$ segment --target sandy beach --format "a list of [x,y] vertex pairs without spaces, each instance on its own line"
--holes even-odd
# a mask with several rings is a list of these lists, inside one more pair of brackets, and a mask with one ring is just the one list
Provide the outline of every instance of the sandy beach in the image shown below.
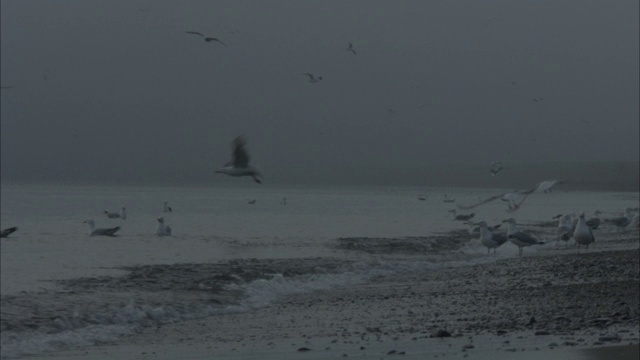
[[[453,266],[401,277],[381,275],[363,284],[289,296],[248,312],[223,314],[184,322],[143,329],[140,333],[117,342],[87,348],[44,355],[52,359],[124,359],[322,359],[344,357],[374,359],[400,357],[407,358],[542,358],[612,358],[638,358],[640,301],[638,231],[618,234],[611,230],[600,236],[600,243],[588,251],[577,252],[575,248],[559,249],[549,246],[521,257],[502,257],[493,262],[464,266]],[[529,227],[541,233],[551,231],[549,224]]]

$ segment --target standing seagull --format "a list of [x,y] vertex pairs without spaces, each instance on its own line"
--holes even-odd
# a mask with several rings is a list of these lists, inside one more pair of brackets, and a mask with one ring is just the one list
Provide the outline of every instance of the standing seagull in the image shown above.
[[347,51],[349,51],[353,53],[355,55],[357,55],[355,50],[351,42],[349,42],[348,45],[349,45],[347,49]]
[[170,236],[172,232],[172,230],[170,226],[169,225],[165,225],[163,217],[158,217],[157,219],[158,225],[157,223],[156,235],[159,236]]
[[168,207],[168,203],[166,200],[163,204],[163,212],[172,212],[172,209],[169,205]]
[[588,245],[595,241],[595,237],[594,239],[593,233],[591,229],[587,224],[584,213],[580,213],[576,227],[574,231],[573,236],[578,246],[578,253],[580,249],[580,245],[586,245],[586,249],[588,250]]
[[257,169],[249,165],[248,166],[250,158],[244,147],[245,143],[244,139],[240,136],[237,136],[232,143],[233,153],[233,159],[225,164],[225,166],[215,172],[237,177],[244,176],[251,176],[257,183],[262,184],[258,176],[261,176]]
[[3,229],[0,234],[0,238],[7,238],[9,235],[18,230],[18,227],[12,227],[4,229]]
[[322,76],[318,76],[317,79],[313,74],[309,73],[303,73],[303,75],[305,75],[309,77],[309,78],[308,82],[312,83],[316,83],[322,80]]
[[88,234],[91,236],[100,236],[98,235],[107,236],[115,236],[115,232],[116,232],[120,229],[120,225],[112,228],[95,228],[95,224],[93,220],[89,219],[83,222],[89,225],[90,229]]
[[507,235],[510,241],[514,244],[519,247],[519,256],[522,256],[523,248],[529,246],[540,244],[544,244],[544,242],[541,242],[531,235],[527,233],[517,230],[516,225],[516,221],[513,217],[503,221],[508,223]]
[[625,215],[621,217],[619,217],[608,219],[603,220],[616,226],[618,231],[624,230],[624,228],[630,224],[633,217],[632,213],[631,212],[631,208],[627,207],[625,210]]
[[211,42],[213,41],[218,42],[223,45],[227,47],[229,46],[223,42],[219,39],[214,37],[208,37],[203,34],[199,32],[193,31],[186,31],[186,33],[190,34],[197,35],[203,38],[205,42]]
[[601,222],[601,220],[598,216],[602,213],[598,210],[595,210],[594,213],[594,217],[593,217],[586,221],[586,224],[593,230],[599,229],[598,228]]
[[480,226],[480,238],[483,245],[487,247],[487,253],[489,254],[491,248],[493,248],[495,253],[497,248],[504,244],[508,240],[505,234],[492,233],[487,226],[487,224],[485,221],[481,221],[477,224]]
[[557,235],[556,248],[558,248],[558,244],[560,240],[565,241],[565,247],[567,247],[568,242],[572,236],[574,231],[572,224],[570,215],[558,215],[558,226],[556,232]]

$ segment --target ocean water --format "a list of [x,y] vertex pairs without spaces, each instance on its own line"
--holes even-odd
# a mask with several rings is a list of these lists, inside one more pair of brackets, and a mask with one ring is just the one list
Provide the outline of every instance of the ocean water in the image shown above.
[[[490,261],[517,253],[517,247],[508,244],[499,249],[499,256],[487,257],[484,248],[468,236],[468,226],[452,220],[449,212],[456,204],[443,202],[444,193],[465,205],[504,191],[500,189],[460,189],[395,187],[276,187],[240,181],[236,184],[211,187],[165,187],[22,185],[2,184],[1,227],[19,226],[19,230],[1,242],[1,358],[13,358],[105,342],[136,333],[142,328],[224,313],[246,311],[268,305],[277,299],[299,292],[327,291],[334,287],[368,281],[378,276]],[[494,224],[514,216],[519,223],[548,222],[558,213],[601,210],[604,217],[620,214],[625,207],[637,207],[639,193],[585,192],[567,192],[560,189],[547,194],[532,194],[518,212],[506,213],[504,203],[499,200],[466,212],[475,212],[475,219]],[[94,218],[97,227],[122,226],[116,237],[90,237],[84,220]],[[173,236],[159,237],[154,234],[159,215],[173,228]],[[117,211],[124,206],[127,210],[127,219],[107,219],[103,210]],[[163,201],[168,201],[174,212],[162,213]]]

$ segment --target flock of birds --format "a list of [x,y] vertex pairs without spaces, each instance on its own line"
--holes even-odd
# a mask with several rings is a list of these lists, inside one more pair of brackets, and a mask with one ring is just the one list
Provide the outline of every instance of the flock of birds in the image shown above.
[[[107,228],[96,228],[95,221],[92,219],[88,219],[83,222],[89,225],[89,230],[88,234],[91,236],[116,236],[116,232],[122,228],[118,226]],[[172,230],[171,226],[165,224],[165,220],[163,216],[157,217],[157,225],[155,235],[160,236],[169,236],[172,234]],[[125,207],[122,207],[120,212],[111,212],[107,210],[103,211],[108,219],[120,219],[125,220],[127,216]],[[169,206],[167,200],[163,204],[163,213],[168,213],[174,210]]]
[[[623,216],[601,220],[599,216],[603,214],[598,210],[594,211],[594,216],[587,220],[584,213],[577,214],[560,214],[553,217],[558,223],[556,230],[556,249],[563,240],[567,249],[569,240],[573,238],[579,252],[582,245],[587,249],[595,240],[594,231],[598,229],[602,223],[607,223],[616,227],[618,231],[623,231],[630,227],[636,229],[640,228],[640,212],[633,214],[631,208],[626,208]],[[523,248],[530,246],[543,244],[546,242],[540,240],[530,233],[518,229],[514,218],[509,218],[494,226],[489,226],[484,220],[476,223],[469,222],[475,214],[456,214],[455,209],[451,211],[454,215],[454,220],[464,221],[474,226],[470,231],[473,237],[480,239],[481,244],[487,248],[488,254],[492,248],[495,254],[497,248],[509,241],[519,247],[519,255],[522,256]],[[506,234],[497,231],[505,222],[507,226]]]
[[[492,248],[495,254],[497,248],[510,241],[519,248],[520,257],[525,247],[544,243],[531,234],[518,229],[514,217],[502,221],[507,224],[507,233],[498,233],[497,230],[502,224],[489,227],[487,223],[483,221],[471,224],[475,226],[471,231],[473,235],[478,237],[489,253]],[[569,240],[573,238],[578,247],[578,252],[583,244],[588,249],[589,245],[595,241],[593,230],[597,230],[601,223],[599,216],[601,212],[596,210],[593,217],[586,221],[584,212],[578,216],[567,214],[554,216],[558,220],[556,246],[563,240],[566,248]],[[261,184],[261,174],[257,169],[249,164],[250,158],[245,147],[246,141],[239,135],[232,141],[232,159],[215,172],[235,177],[250,176],[256,183]],[[537,191],[547,193],[556,185],[563,182],[556,180],[545,180],[526,190],[507,192],[496,195],[472,205],[467,206],[456,204],[459,209],[471,209],[498,199],[508,202],[508,211],[518,210],[528,196]],[[640,212],[633,215],[631,208],[626,208],[623,216],[614,218],[604,219],[604,222],[609,223],[617,227],[619,231],[631,225],[637,229],[640,225]],[[107,228],[96,228],[93,218],[83,222],[89,225],[89,236],[114,236],[121,226]],[[156,236],[171,236],[172,228],[164,222],[164,217],[160,216],[157,220]],[[454,220],[470,223],[476,213],[464,214],[459,214],[456,209],[451,209]],[[120,219],[125,220],[127,216],[126,208],[122,207],[120,212],[103,211],[108,219]],[[490,171],[493,177],[504,169],[500,162],[493,162]],[[16,226],[2,230],[0,236],[5,238],[19,229]],[[168,214],[172,209],[165,200],[162,211]],[[442,202],[451,203],[456,201],[445,194]],[[206,37],[199,33],[207,41],[219,41],[218,39]],[[286,198],[283,198],[281,203],[286,206]],[[426,200],[425,196],[420,196],[419,200]],[[255,200],[249,200],[249,204],[255,204]]]

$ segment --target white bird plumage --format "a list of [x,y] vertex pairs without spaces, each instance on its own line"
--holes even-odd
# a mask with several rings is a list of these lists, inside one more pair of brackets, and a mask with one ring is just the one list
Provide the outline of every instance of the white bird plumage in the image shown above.
[[158,225],[157,223],[156,234],[158,236],[168,236],[172,234],[172,230],[170,226],[169,225],[165,225],[163,217],[158,217],[157,219]]
[[584,213],[581,213],[579,217],[574,231],[573,236],[578,246],[578,252],[581,245],[586,245],[586,249],[588,250],[589,244],[595,242],[595,238],[591,229],[587,224]]
[[123,220],[127,218],[126,209],[125,207],[122,207],[120,212],[111,212],[107,210],[104,211],[105,215],[109,218],[118,218],[123,219]]
[[237,136],[232,143],[233,152],[232,155],[232,160],[226,163],[225,166],[216,171],[216,173],[220,173],[236,177],[247,176],[251,176],[255,182],[261,184],[261,180],[259,178],[261,175],[257,169],[249,165],[250,158],[244,147],[245,143],[244,139],[240,136]]
[[544,244],[530,234],[518,230],[516,225],[516,221],[514,218],[510,218],[504,221],[508,224],[507,233],[509,240],[519,248],[519,256],[522,256],[523,248],[526,247],[538,244]]
[[95,223],[93,219],[89,219],[84,221],[84,223],[88,224],[89,228],[89,230],[88,234],[91,236],[115,236],[115,233],[120,229],[120,225],[112,228],[97,228],[95,227]]

